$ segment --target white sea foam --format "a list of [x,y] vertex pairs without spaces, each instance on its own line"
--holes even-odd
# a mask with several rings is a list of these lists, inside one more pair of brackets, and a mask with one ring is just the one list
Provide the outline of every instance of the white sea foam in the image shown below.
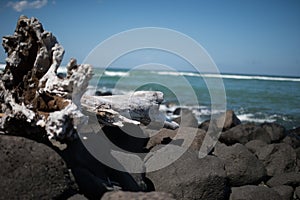
[[201,109],[193,109],[192,111],[195,115],[196,116],[207,116],[211,115],[211,110],[208,108],[203,108]]
[[295,81],[300,82],[300,78],[296,78],[282,77],[276,77],[266,76],[248,75],[228,75],[222,74],[224,75],[212,74],[204,74],[201,76],[205,77],[214,78],[221,78],[234,79],[238,79],[255,80],[263,80],[280,81]]
[[[175,109],[179,107],[182,108],[190,109],[197,119],[199,123],[201,123],[206,120],[209,119],[212,113],[209,107],[203,106],[191,106],[193,107],[187,106],[175,106],[171,107],[171,108],[164,105],[162,105],[160,109],[162,112],[166,112],[168,116],[172,119],[179,117],[181,115],[174,115],[173,113]],[[263,113],[258,113],[254,114],[248,113],[245,113],[241,114],[237,114],[237,116],[241,121],[246,122],[262,123],[266,122],[271,123],[276,121],[276,120],[279,116],[275,114],[267,116],[263,116]],[[221,112],[216,110],[214,114],[218,114]]]
[[164,75],[177,76],[192,76],[201,77],[201,74],[199,74],[191,72],[174,72],[170,71],[172,72],[162,71],[157,71],[159,72],[152,71],[152,73],[156,73],[160,75]]
[[110,77],[116,76],[125,77],[129,76],[129,72],[124,72],[118,71],[112,72],[114,71],[105,71],[104,74],[106,76],[112,76]]
[[191,76],[198,77],[217,78],[231,79],[248,80],[261,80],[280,81],[293,81],[300,82],[300,78],[283,77],[269,76],[250,75],[243,75],[225,74],[203,74],[192,72],[174,72],[160,71],[156,72],[152,71],[152,73],[156,73],[159,75],[181,76]]
[[0,70],[4,70],[6,65],[4,64],[0,64]]
[[242,121],[249,122],[262,123],[267,122],[271,123],[276,121],[277,120],[272,117],[272,116],[265,118],[258,118],[253,115],[255,114],[241,114],[236,116]]

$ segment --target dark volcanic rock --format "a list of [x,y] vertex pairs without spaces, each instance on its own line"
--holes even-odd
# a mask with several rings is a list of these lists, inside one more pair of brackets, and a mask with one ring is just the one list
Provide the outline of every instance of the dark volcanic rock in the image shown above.
[[251,141],[250,141],[244,145],[250,150],[248,151],[251,151],[253,153],[257,152],[258,150],[267,145],[268,144],[260,140],[253,140]]
[[198,121],[192,111],[188,109],[184,109],[178,108],[174,111],[174,113],[178,113],[178,110],[180,110],[179,114],[176,115],[180,115],[181,116],[173,120],[177,123],[182,127],[190,127],[197,128],[198,126]]
[[187,128],[183,130],[183,134],[187,134],[189,132],[194,132],[196,134],[194,138],[192,143],[190,144],[189,149],[190,149],[197,152],[199,151],[203,143],[204,139],[206,135],[206,132],[202,130],[198,129],[196,130],[198,131],[192,130],[191,129],[193,128]]
[[266,168],[268,177],[269,176],[273,176],[277,174],[287,173],[290,172],[294,172],[296,169],[297,164],[296,161],[296,153],[292,147],[286,144],[282,143],[277,143],[279,144],[271,144],[264,147],[263,147],[256,152],[256,154],[259,160],[261,160],[264,164]]
[[173,111],[174,116],[175,115],[180,115],[182,108],[179,107],[177,108]]
[[207,131],[209,127],[210,121],[211,120],[207,120],[203,122],[197,127],[200,129]]
[[262,128],[251,123],[246,123],[248,124],[241,124],[232,128],[227,131],[222,133],[219,139],[219,141],[228,145],[231,145],[237,143],[245,144],[250,141],[253,140],[261,140],[269,144],[271,141],[271,139],[268,133]]
[[293,196],[294,191],[292,187],[291,186],[283,185],[279,185],[281,186],[276,186],[272,188],[275,191],[279,194],[282,200],[291,200]]
[[186,127],[180,127],[179,129],[173,130],[163,128],[151,137],[147,144],[146,148],[149,149],[161,144],[166,144],[171,143],[175,145],[181,146],[182,145],[185,138],[186,137],[192,137],[192,134],[195,134],[195,137],[194,137],[192,142],[189,147],[189,148],[198,152],[201,147],[202,143],[206,134],[204,130],[194,128]]
[[256,184],[262,181],[262,180],[266,175],[266,171],[261,161],[260,161],[244,146],[240,144],[236,144],[232,146],[227,146],[224,144],[218,143],[215,147],[214,154],[218,157],[224,160],[226,173],[229,180],[231,186],[240,186],[250,184]]
[[[225,114],[225,120],[223,126],[221,125],[219,125],[222,130],[225,131],[226,131],[240,124],[241,124],[241,122],[232,110],[227,110]],[[197,127],[201,129],[207,131],[210,123],[210,120],[206,120]],[[216,120],[218,123],[219,119],[219,118],[217,118]]]
[[89,200],[87,198],[82,195],[78,194],[77,194],[69,198],[67,199],[69,200]]
[[297,159],[300,160],[300,148],[296,148],[298,149],[295,149],[296,155],[297,155]]
[[300,186],[298,186],[297,188],[296,186],[295,193],[295,197],[298,199],[300,199]]
[[232,110],[228,110],[227,112],[226,110],[225,123],[224,121],[223,131],[229,130],[229,129],[238,125],[242,123],[241,122]]
[[164,128],[158,131],[156,132],[158,133],[153,133],[154,135],[150,137],[150,138],[147,144],[146,148],[149,149],[150,149],[158,145],[162,144],[166,144],[170,143],[175,136],[176,135],[176,131],[175,130],[167,129]]
[[230,200],[268,200],[272,199],[273,200],[282,200],[280,196],[277,192],[270,188],[268,188],[264,186],[260,186],[246,185],[248,186],[236,187],[232,188],[232,192],[230,196]]
[[105,187],[106,181],[98,177],[85,168],[78,167],[76,168],[72,168],[72,173],[73,173],[80,190],[80,192],[84,194],[84,196],[88,198],[89,199],[99,199],[104,193],[108,191],[107,187]]
[[138,126],[131,124],[126,124],[122,129],[118,127],[106,126],[103,127],[102,130],[108,139],[114,144],[118,147],[122,149],[130,152],[134,152],[141,153],[145,151],[145,147],[149,139],[145,132]]
[[118,191],[116,192],[109,192],[105,193],[101,200],[132,200],[130,199],[139,200],[175,200],[175,199],[172,194],[161,192],[151,192],[147,193],[139,192],[128,192]]
[[299,171],[300,169],[300,148],[299,148],[295,149],[295,150],[297,157],[297,166]]
[[[168,166],[159,170],[147,173],[147,177],[152,181],[155,187],[156,191],[161,191],[170,193],[174,194],[176,199],[204,199],[208,200],[217,199],[224,199],[226,196],[226,176],[223,162],[218,158],[211,156],[207,156],[199,160],[197,153],[188,150],[177,160]],[[154,162],[159,163],[164,162],[164,160],[154,160]],[[151,157],[146,163],[150,161]]]
[[274,123],[264,123],[260,126],[265,129],[265,130],[269,135],[271,139],[271,142],[277,142],[284,138],[285,134],[285,128],[282,126],[278,124]]
[[8,136],[0,135],[0,164],[1,168],[0,173],[0,180],[1,199],[42,199],[65,198],[77,192],[77,186],[74,182],[64,161],[57,153],[45,145],[22,137]]
[[296,148],[300,147],[300,127],[293,129],[288,131],[287,134],[287,136],[281,141],[283,142],[287,144],[288,144],[294,148]]
[[300,173],[292,172],[291,173],[287,173],[281,174],[276,175],[270,179],[267,183],[268,186],[272,187],[280,185],[288,185],[294,187],[300,186]]
[[[102,148],[98,150],[98,161],[95,156],[89,153],[88,149],[83,145],[82,140],[76,140],[68,143],[67,147],[62,153],[63,158],[64,158],[70,167],[81,192],[86,197],[90,199],[100,199],[103,194],[107,191],[113,188],[117,187],[127,191],[142,191],[143,189],[130,174],[124,171],[119,171],[100,162],[102,157],[104,163],[107,162],[114,163],[113,167],[120,169],[124,168],[120,164],[114,157],[111,152],[111,148],[104,138],[104,134],[88,134],[84,133],[87,139],[83,141],[98,141],[97,144]],[[142,178],[139,174],[138,176]]]

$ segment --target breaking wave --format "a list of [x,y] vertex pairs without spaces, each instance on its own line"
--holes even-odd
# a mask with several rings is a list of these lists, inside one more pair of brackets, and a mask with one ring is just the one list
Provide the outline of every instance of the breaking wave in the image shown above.
[[126,77],[130,75],[129,72],[115,71],[105,71],[104,74],[106,76],[111,76],[112,77],[117,76],[122,77]]
[[203,74],[191,72],[176,72],[158,71],[159,72],[152,71],[152,73],[155,73],[159,75],[179,76],[194,76],[198,77],[217,78],[231,79],[248,80],[256,80],[283,81],[293,81],[300,82],[300,78],[292,77],[284,77],[270,76],[252,75],[243,75],[225,74]]

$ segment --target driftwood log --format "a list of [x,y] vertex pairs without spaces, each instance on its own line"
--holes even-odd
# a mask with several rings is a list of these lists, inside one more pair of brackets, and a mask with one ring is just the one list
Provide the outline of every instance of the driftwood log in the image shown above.
[[[53,35],[49,32],[44,30],[42,24],[35,18],[28,18],[22,15],[18,21],[14,35],[3,37],[3,46],[8,55],[6,59],[6,66],[4,71],[1,75],[0,88],[0,102],[1,118],[0,127],[3,132],[20,134],[20,129],[24,135],[28,129],[28,135],[38,131],[41,137],[47,137],[61,142],[72,140],[77,137],[77,128],[82,124],[87,123],[88,118],[81,112],[82,105],[87,111],[95,114],[102,125],[117,126],[122,127],[125,123],[129,123],[137,125],[141,123],[146,125],[152,122],[165,123],[165,117],[159,111],[159,105],[163,100],[163,94],[159,92],[142,91],[127,95],[105,97],[91,96],[84,95],[89,81],[92,77],[92,66],[87,64],[79,65],[76,63],[76,59],[71,59],[67,66],[67,73],[65,78],[58,76],[57,71],[63,58],[64,50]],[[176,128],[177,124],[167,123]]]
[[14,35],[3,37],[3,46],[8,55],[6,59],[6,68],[1,76],[0,87],[0,108],[4,115],[1,119],[1,128],[5,133],[22,134],[37,134],[34,136],[42,138],[46,136],[50,139],[61,141],[76,139],[76,130],[79,125],[87,120],[80,110],[80,100],[88,85],[88,81],[92,78],[92,67],[89,65],[77,65],[76,60],[72,58],[67,67],[68,70],[66,78],[62,79],[56,73],[64,54],[64,49],[50,32],[44,30],[41,23],[35,18],[29,18],[21,16],[18,22]]
[[[15,135],[29,138],[47,145],[54,149],[64,159],[71,170],[82,193],[90,199],[99,199],[105,191],[115,189],[113,181],[120,189],[134,191],[146,191],[150,189],[145,183],[145,176],[139,175],[134,177],[127,172],[115,170],[102,164],[90,154],[81,141],[79,131],[82,126],[88,122],[88,118],[83,111],[95,116],[107,135],[116,132],[122,134],[120,127],[128,125],[139,128],[139,124],[148,125],[152,123],[159,123],[176,129],[177,125],[165,121],[165,116],[159,112],[159,105],[163,100],[163,94],[159,92],[142,91],[119,96],[104,97],[84,95],[89,82],[93,75],[91,65],[85,64],[77,64],[76,59],[71,59],[67,65],[67,72],[66,77],[62,77],[57,74],[57,70],[60,66],[65,51],[52,33],[45,31],[41,23],[35,18],[28,18],[22,15],[18,21],[15,31],[13,35],[3,37],[3,46],[7,54],[5,70],[0,74],[0,134]],[[112,156],[108,148],[104,156],[108,157]],[[142,138],[141,148],[147,139]],[[120,137],[128,137],[123,135]]]
[[84,95],[81,100],[82,106],[88,111],[95,114],[98,119],[100,124],[111,126],[117,126],[122,127],[125,123],[129,123],[137,125],[141,124],[146,125],[153,124],[162,126],[174,129],[178,128],[178,124],[171,122],[166,121],[165,115],[159,111],[159,106],[163,101],[163,93],[156,91],[136,91],[138,92],[129,93],[124,95],[102,96],[92,96]]

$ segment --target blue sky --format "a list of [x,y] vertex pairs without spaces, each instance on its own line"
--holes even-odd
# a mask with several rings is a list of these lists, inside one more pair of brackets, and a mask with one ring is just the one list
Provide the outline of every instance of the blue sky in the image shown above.
[[[204,47],[213,59],[222,73],[237,73],[300,76],[300,0],[294,0],[226,0],[222,1],[216,0],[153,0],[149,1],[143,0],[97,0],[81,1],[53,0],[29,0],[20,2],[16,1],[0,1],[0,13],[1,21],[0,32],[1,36],[12,34],[15,28],[17,19],[20,15],[35,16],[43,23],[45,29],[53,32],[66,51],[63,64],[66,64],[71,57],[77,58],[78,62],[82,62],[89,52],[102,41],[115,34],[130,29],[142,27],[160,27],[172,29],[183,33],[194,39]],[[133,64],[129,61],[135,57],[130,56],[119,64],[128,68]],[[0,62],[4,62],[6,56],[2,47],[0,54]],[[137,58],[143,61],[140,54]],[[166,56],[166,61],[172,57]]]

